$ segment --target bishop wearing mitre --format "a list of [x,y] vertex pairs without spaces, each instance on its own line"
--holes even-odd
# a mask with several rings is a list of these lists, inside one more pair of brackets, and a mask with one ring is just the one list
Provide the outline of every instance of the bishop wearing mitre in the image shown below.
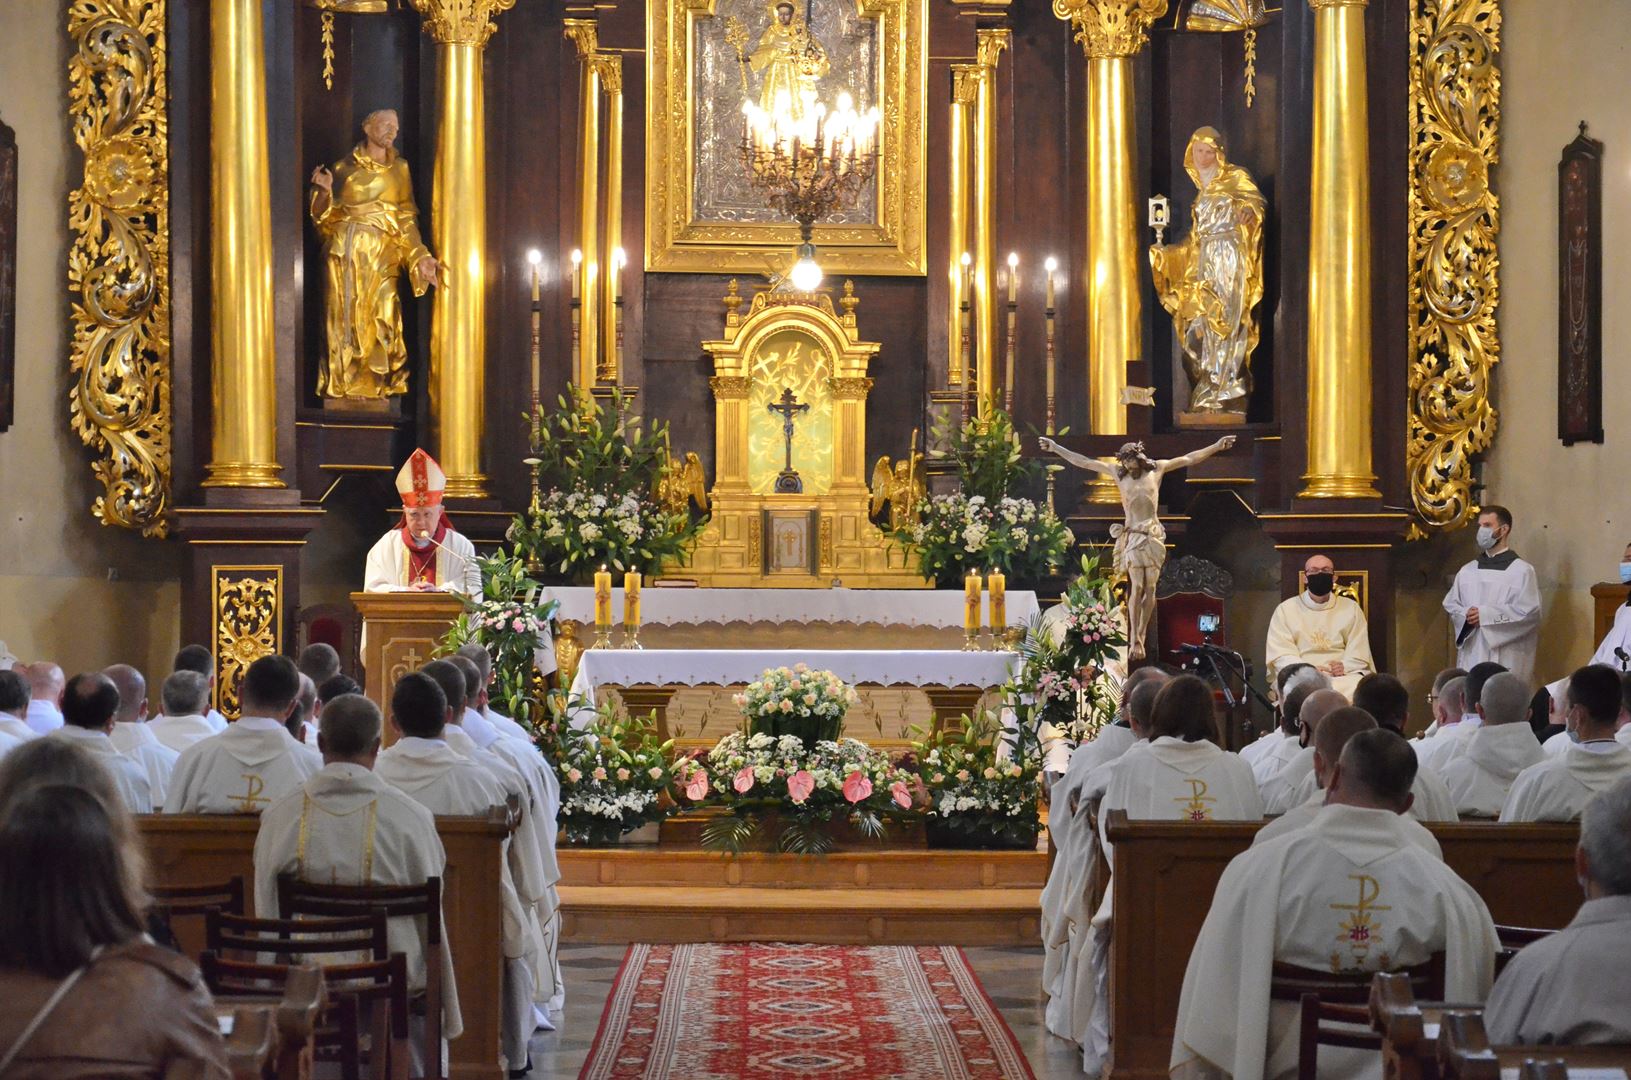
[[453,528],[442,506],[447,477],[434,459],[422,449],[416,449],[399,472],[395,483],[402,500],[402,520],[374,544],[367,557],[364,587],[366,591],[453,591],[479,596],[483,587],[473,544]]
[[1358,602],[1334,592],[1334,562],[1324,554],[1316,554],[1305,562],[1305,589],[1276,607],[1268,630],[1265,654],[1269,677],[1275,677],[1279,671],[1295,663],[1308,663],[1331,680],[1331,686],[1350,700],[1361,677],[1375,670],[1368,634],[1368,621]]

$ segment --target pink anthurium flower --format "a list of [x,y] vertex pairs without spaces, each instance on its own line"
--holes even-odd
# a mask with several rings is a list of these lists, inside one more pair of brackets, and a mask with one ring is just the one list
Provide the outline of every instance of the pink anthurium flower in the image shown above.
[[709,789],[708,776],[705,770],[698,768],[686,784],[685,793],[692,801],[700,800],[706,796]]
[[860,770],[853,772],[845,779],[842,789],[845,799],[851,803],[857,803],[869,797],[872,793],[872,783]]
[[789,796],[792,802],[796,804],[803,804],[814,790],[815,780],[812,774],[806,770],[801,769],[788,778],[787,784]]
[[904,781],[897,781],[890,786],[890,793],[895,803],[902,809],[910,809],[912,802],[912,797]]
[[753,768],[745,765],[735,776],[733,780],[733,789],[740,794],[746,794],[754,785],[755,780]]

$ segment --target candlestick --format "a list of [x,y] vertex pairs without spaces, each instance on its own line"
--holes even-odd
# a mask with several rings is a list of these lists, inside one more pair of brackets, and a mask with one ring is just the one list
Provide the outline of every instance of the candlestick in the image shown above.
[[1017,268],[1019,261],[1017,253],[1010,253],[1007,258],[1008,275],[1007,302],[1013,304],[1017,302]]
[[974,413],[970,406],[978,392],[976,373],[972,366],[970,353],[971,339],[971,308],[970,301],[972,290],[972,257],[967,251],[960,256],[963,269],[960,308],[960,360],[965,386],[962,405],[963,421],[967,422]]
[[569,275],[571,282],[570,320],[571,324],[571,380],[578,385],[583,385],[585,380],[580,370],[582,329],[581,322],[582,299],[581,294],[581,280],[583,257],[581,250],[574,249],[571,254],[572,269]]
[[631,570],[624,575],[624,637],[623,648],[628,649],[639,649],[638,636],[641,623],[641,591],[642,575],[637,571]]
[[609,648],[612,622],[612,576],[603,565],[594,576],[594,608],[596,628],[596,636],[593,648]]
[[1007,261],[1008,267],[1005,358],[1003,397],[1003,410],[1012,418],[1014,405],[1016,350],[1017,296],[1017,268],[1019,260],[1017,253],[1010,253]]
[[1045,301],[1045,434],[1051,438],[1055,433],[1055,393],[1056,371],[1055,334],[1055,285],[1054,274],[1057,268],[1057,260],[1050,256],[1045,263],[1046,278]]
[[624,342],[624,297],[621,280],[621,269],[627,264],[624,248],[619,247],[614,250],[614,282],[615,288],[614,311],[614,353],[616,368],[620,378],[625,371],[623,364]]
[[543,254],[536,248],[529,250],[526,257],[530,267],[531,301],[530,311],[531,351],[531,397],[534,407],[539,403],[541,376],[541,347],[540,343],[541,297],[540,266]]
[[1148,199],[1148,224],[1156,231],[1156,243],[1158,247],[1164,245],[1164,230],[1170,222],[1170,211],[1168,201],[1164,195],[1158,194]]
[[982,581],[978,571],[970,569],[965,577],[965,636],[964,651],[974,651],[979,648],[978,641],[981,625],[981,603]]
[[1006,577],[1002,571],[993,569],[987,578],[987,590],[989,595],[990,621],[993,636],[992,641],[992,649],[1000,649],[1003,644],[1003,638],[1008,625],[1006,611]]

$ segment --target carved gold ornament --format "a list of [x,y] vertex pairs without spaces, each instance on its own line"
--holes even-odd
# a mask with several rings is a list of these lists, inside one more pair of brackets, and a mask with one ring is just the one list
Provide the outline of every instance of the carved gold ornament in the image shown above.
[[483,48],[496,30],[495,15],[512,8],[517,0],[412,0],[413,7],[422,17],[424,31],[439,44]]
[[237,719],[241,710],[240,686],[244,672],[257,659],[281,652],[282,567],[274,565],[262,566],[212,566],[214,635],[217,670],[217,707],[228,719]]
[[1088,58],[1129,58],[1137,55],[1147,42],[1147,29],[1154,20],[1160,18],[1167,10],[1167,0],[1053,0],[1052,9],[1057,18],[1071,22],[1075,30],[1075,38],[1082,46]]
[[166,0],[75,0],[68,7],[68,32],[74,47],[68,70],[72,134],[85,159],[80,185],[68,194],[69,225],[74,235],[68,267],[72,314],[70,414],[75,432],[99,454],[91,469],[104,488],[91,507],[98,520],[160,538],[167,533],[171,478],[170,317],[167,120]]
[[1499,205],[1490,187],[1490,171],[1498,160],[1500,73],[1496,66],[1501,22],[1499,0],[1417,0],[1410,30],[1413,60],[1410,96],[1413,137],[1409,215],[1411,249],[1409,406],[1407,460],[1412,500],[1419,519],[1411,528],[1412,538],[1425,537],[1430,530],[1461,527],[1475,518],[1474,457],[1492,446],[1498,417],[1490,401],[1492,371],[1500,356],[1497,322]]

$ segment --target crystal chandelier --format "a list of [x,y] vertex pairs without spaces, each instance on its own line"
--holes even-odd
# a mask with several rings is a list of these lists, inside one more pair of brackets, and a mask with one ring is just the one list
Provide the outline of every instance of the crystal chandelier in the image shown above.
[[840,92],[832,109],[815,100],[814,91],[805,92],[797,110],[787,91],[777,93],[768,111],[749,99],[743,106],[744,126],[741,153],[751,184],[763,194],[768,205],[799,222],[801,239],[790,281],[799,291],[812,292],[823,278],[812,239],[814,222],[853,202],[875,175],[878,159],[879,110],[857,111],[850,93]]

